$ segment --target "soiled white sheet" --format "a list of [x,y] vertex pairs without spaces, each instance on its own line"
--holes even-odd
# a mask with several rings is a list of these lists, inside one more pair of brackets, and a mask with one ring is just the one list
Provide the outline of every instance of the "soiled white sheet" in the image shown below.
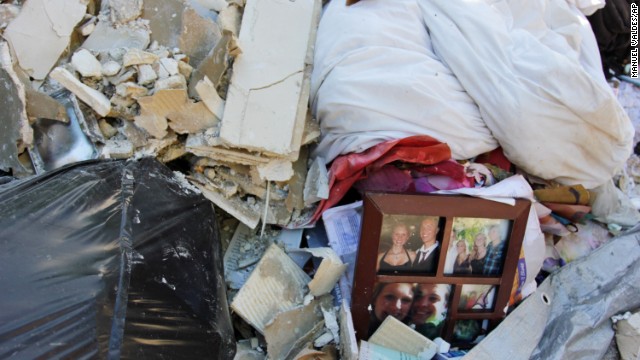
[[315,153],[330,161],[340,154],[359,152],[382,141],[419,134],[430,135],[449,145],[455,159],[470,158],[501,145],[507,157],[520,168],[534,175],[568,184],[579,183],[591,188],[606,182],[628,157],[631,151],[633,127],[602,75],[596,41],[583,14],[565,0],[458,1],[414,0],[363,0],[347,8],[342,0],[333,0],[327,5],[318,32],[311,92],[312,111],[320,121],[323,136]]

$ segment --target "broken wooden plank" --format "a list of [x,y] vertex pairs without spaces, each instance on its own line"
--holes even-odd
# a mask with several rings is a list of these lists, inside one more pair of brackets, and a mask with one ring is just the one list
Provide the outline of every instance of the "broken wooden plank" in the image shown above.
[[29,0],[23,4],[21,12],[9,25],[4,32],[3,36],[10,44],[17,58],[20,67],[35,79],[43,80],[58,60],[60,56],[69,45],[70,39],[75,26],[82,20],[86,12],[86,2],[82,0]]
[[307,110],[310,72],[315,35],[321,7],[321,0],[303,0],[292,2],[284,2],[276,0],[249,0],[246,4],[240,32],[239,41],[242,47],[242,53],[236,57],[220,132],[220,137],[230,146],[262,151],[281,156],[290,157],[295,161],[301,142]]
[[230,308],[262,334],[264,334],[266,324],[277,314],[294,308],[302,303],[305,292],[305,285],[311,280],[277,245],[271,245],[266,252],[245,284],[240,290],[231,304]]

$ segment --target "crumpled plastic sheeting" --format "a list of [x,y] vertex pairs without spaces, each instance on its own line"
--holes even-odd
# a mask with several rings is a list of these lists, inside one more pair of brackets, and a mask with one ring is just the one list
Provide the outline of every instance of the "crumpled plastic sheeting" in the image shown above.
[[565,1],[536,0],[486,1],[368,0],[346,7],[343,0],[335,0],[329,4],[320,22],[311,88],[312,109],[319,120],[323,134],[316,153],[329,161],[339,154],[361,151],[382,141],[418,134],[427,134],[448,144],[454,158],[469,158],[493,149],[500,143],[508,159],[528,173],[565,184],[581,184],[590,189],[608,181],[631,153],[633,129],[627,116],[604,79],[596,41],[588,22],[579,10]]
[[640,232],[640,225],[617,237],[593,252],[588,256],[570,263],[551,275],[539,286],[538,290],[527,299],[464,358],[475,360],[505,360],[524,359],[545,360],[602,359],[614,335],[610,318],[614,315],[640,307]]

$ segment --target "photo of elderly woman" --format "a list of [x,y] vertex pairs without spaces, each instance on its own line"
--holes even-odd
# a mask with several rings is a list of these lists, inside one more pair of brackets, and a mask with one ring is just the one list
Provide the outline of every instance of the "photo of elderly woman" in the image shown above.
[[453,221],[450,243],[446,258],[444,274],[464,275],[468,274],[477,275],[490,275],[497,276],[501,275],[506,251],[506,245],[511,223],[508,219],[467,218],[457,217]]
[[451,285],[443,284],[399,283],[377,283],[374,288],[370,305],[370,318],[368,336],[372,335],[387,317],[391,316],[410,326],[428,338],[433,339],[442,335],[442,330],[447,313]]

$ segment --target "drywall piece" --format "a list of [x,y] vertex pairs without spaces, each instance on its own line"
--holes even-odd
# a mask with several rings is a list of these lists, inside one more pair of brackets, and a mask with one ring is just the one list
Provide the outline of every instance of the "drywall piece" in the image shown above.
[[134,148],[142,147],[146,145],[150,136],[143,130],[139,128],[131,121],[123,120],[123,125],[117,129],[121,134],[125,136],[128,141],[132,144]]
[[[189,135],[186,144],[187,151],[188,151],[198,156],[207,157],[214,159],[218,159],[245,165],[256,165],[266,163],[271,160],[253,152],[240,149],[229,149],[215,146],[211,146],[208,140],[204,134],[196,134],[195,136]],[[214,139],[218,139],[218,137],[213,137]]]
[[122,97],[128,97],[134,99],[140,98],[148,95],[148,89],[135,83],[131,82],[124,82],[116,86],[116,94]]
[[274,159],[265,164],[261,164],[257,166],[258,173],[261,180],[266,181],[286,181],[290,180],[293,175],[293,169],[292,164],[290,161],[279,159]]
[[102,65],[102,74],[105,76],[113,76],[118,74],[121,68],[121,64],[115,61],[111,60],[109,60]]
[[304,190],[304,202],[307,207],[314,203],[320,201],[329,197],[329,180],[324,159],[320,157],[316,157],[310,167],[306,179]]
[[269,358],[276,359],[290,359],[301,351],[307,343],[311,342],[323,328],[324,323],[321,309],[321,302],[326,302],[331,303],[331,297],[325,297],[323,298],[314,300],[307,305],[299,307],[277,314],[270,323],[265,326],[264,333],[267,344],[267,351]]
[[221,166],[217,166],[216,169],[216,175],[225,180],[233,182],[239,185],[244,192],[248,194],[254,195],[262,199],[266,197],[267,188],[265,183],[261,186],[253,184],[250,177],[246,175],[239,174],[235,171]]
[[320,138],[321,132],[320,127],[317,121],[311,117],[311,113],[308,113],[307,118],[304,129],[302,141],[303,146],[315,141]]
[[202,16],[186,2],[181,0],[145,0],[142,17],[148,21],[151,29],[151,40],[170,48],[177,47],[188,56],[191,65],[197,67],[210,51],[212,45],[217,43],[223,35],[212,17]]
[[18,158],[19,154],[24,150],[24,147],[29,146],[33,143],[33,131],[29,123],[25,106],[26,102],[25,88],[13,69],[13,65],[8,44],[5,42],[0,42],[0,102],[2,110],[0,114],[0,169],[8,172],[13,170],[14,176],[22,176],[27,175],[28,171],[23,167]]
[[67,70],[61,67],[58,67],[51,71],[50,76],[53,79],[57,81],[88,105],[101,116],[107,116],[111,110],[111,104],[108,98],[100,92],[82,83]]
[[239,6],[232,5],[225,8],[219,12],[217,20],[217,24],[223,32],[228,31],[232,33],[236,38],[239,34],[240,25],[241,23],[242,13]]
[[285,204],[289,212],[293,212],[296,209],[302,209],[305,207],[303,194],[307,171],[308,151],[308,147],[302,147],[298,159],[293,164],[294,174],[288,183],[289,191]]
[[163,79],[158,79],[154,85],[154,91],[157,92],[161,90],[170,89],[187,89],[187,82],[185,78],[181,74],[177,74]]
[[310,252],[313,256],[323,258],[323,259],[314,276],[313,280],[308,284],[311,295],[318,297],[329,293],[334,287],[340,277],[346,269],[347,265],[343,263],[339,257],[332,248],[324,247],[326,248],[314,248],[302,249]]
[[170,76],[179,74],[178,61],[174,59],[170,58],[161,58],[159,61],[158,76],[161,78],[165,78]]
[[387,316],[380,326],[369,339],[369,343],[374,344],[422,358],[430,359],[436,354],[437,346],[435,343],[392,316]]
[[142,12],[143,0],[109,0],[108,3],[110,10],[111,21],[116,24],[123,24],[136,19],[140,16]]
[[133,146],[131,142],[127,140],[122,140],[110,139],[106,141],[106,142],[102,150],[102,157],[106,158],[119,159],[125,159],[130,158],[133,154]]
[[240,290],[231,304],[232,309],[259,332],[264,334],[266,324],[278,313],[290,310],[301,304],[305,293],[305,285],[311,280],[277,245],[271,245],[267,250],[245,284]]
[[121,83],[129,81],[133,81],[134,77],[135,76],[137,72],[133,69],[129,69],[123,73],[113,77],[111,77],[107,79],[111,84],[116,85],[120,84]]
[[26,110],[29,118],[43,118],[61,121],[67,123],[69,120],[65,107],[60,103],[47,94],[31,89],[26,88]]
[[221,39],[215,45],[199,65],[195,69],[190,79],[189,91],[190,97],[196,97],[197,93],[195,87],[205,76],[210,80],[214,87],[217,87],[228,68],[229,52],[229,48],[231,44],[233,35],[230,33],[224,33]]
[[143,65],[138,66],[138,84],[142,85],[146,85],[152,83],[157,80],[158,76],[156,72],[153,69],[151,65],[147,64],[143,64]]
[[220,134],[223,141],[232,146],[268,152],[274,154],[296,158],[301,143],[307,111],[310,75],[315,35],[321,7],[321,0],[304,0],[286,2],[275,0],[248,0],[243,15],[239,39],[243,52],[235,58]]
[[106,51],[117,48],[129,48],[146,49],[150,42],[150,34],[149,30],[143,26],[136,25],[135,22],[115,27],[107,19],[99,17],[98,23],[92,33],[83,43],[82,47],[92,51]]
[[341,359],[346,360],[354,360],[358,359],[358,350],[357,341],[355,337],[355,331],[349,306],[344,299],[341,304],[339,313],[340,335],[340,351]]
[[123,66],[127,66],[148,64],[152,64],[159,60],[159,56],[153,53],[141,50],[141,49],[132,48],[127,50],[123,57]]
[[205,77],[196,84],[195,89],[198,95],[205,105],[218,119],[222,119],[224,111],[225,102],[218,94],[215,87],[211,81],[207,76],[203,76]]
[[69,44],[71,35],[75,26],[83,19],[86,11],[86,2],[82,0],[29,0],[23,4],[21,12],[9,25],[5,30],[3,36],[9,43],[17,58],[19,66],[35,79],[43,80],[58,60],[60,56]]
[[640,359],[640,312],[636,312],[627,319],[619,320],[616,324],[616,334],[615,336],[620,354],[622,360],[636,360]]
[[[144,128],[153,136],[157,138],[162,138],[166,127],[163,128],[163,121],[157,119],[162,118],[169,121],[168,126],[178,133],[196,133],[217,125],[218,121],[212,113],[206,108],[202,102],[196,103],[192,102],[187,96],[186,89],[167,89],[156,92],[153,96],[142,97],[137,100],[141,108],[140,115],[135,117],[136,124]],[[157,128],[152,126],[150,130],[145,126],[149,124],[158,124]],[[142,126],[138,122],[146,125]]]
[[71,62],[72,65],[75,70],[80,73],[82,77],[89,77],[102,78],[102,66],[101,64],[92,53],[85,49],[80,49],[72,55]]
[[5,29],[11,21],[13,21],[18,15],[20,11],[20,6],[12,4],[0,4],[0,29]]
[[251,207],[248,203],[237,198],[227,198],[216,190],[206,186],[198,184],[196,184],[206,198],[244,224],[252,229],[257,227],[261,217],[261,212]]

